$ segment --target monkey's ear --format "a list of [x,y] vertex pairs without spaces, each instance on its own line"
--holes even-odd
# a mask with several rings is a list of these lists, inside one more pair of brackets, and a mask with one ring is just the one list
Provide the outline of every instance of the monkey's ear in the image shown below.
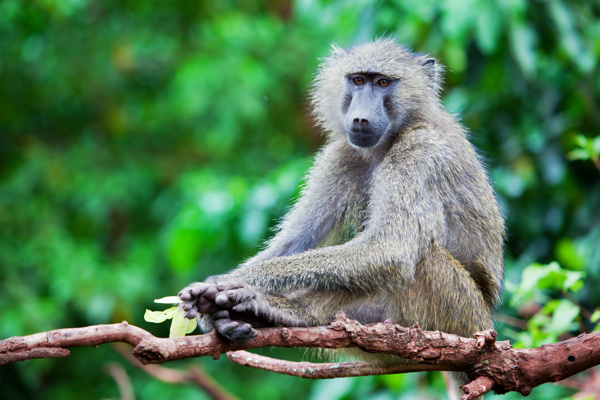
[[438,81],[437,80],[438,69],[436,65],[436,60],[433,58],[427,58],[420,64],[424,67],[427,74],[432,80],[434,82]]
[[441,87],[443,68],[440,64],[438,64],[434,58],[427,57],[419,61],[429,79],[429,85],[435,92],[439,94]]

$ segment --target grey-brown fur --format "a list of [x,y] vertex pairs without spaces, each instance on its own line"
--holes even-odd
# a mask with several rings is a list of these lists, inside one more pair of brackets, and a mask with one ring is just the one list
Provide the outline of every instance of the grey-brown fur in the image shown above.
[[[317,156],[299,200],[282,221],[278,231],[263,251],[226,275],[210,278],[207,283],[193,284],[179,293],[191,318],[198,312],[213,315],[207,319],[222,333],[234,340],[242,340],[255,334],[246,316],[271,324],[294,326],[328,324],[338,310],[347,310],[352,317],[367,322],[388,320],[408,327],[418,322],[423,329],[438,330],[466,336],[493,326],[491,311],[500,299],[503,277],[504,221],[479,155],[468,140],[465,128],[444,109],[439,98],[441,69],[430,57],[411,53],[391,39],[382,39],[346,50],[334,47],[332,55],[324,61],[313,84],[311,99],[315,117],[327,136],[327,143]],[[342,108],[346,95],[347,76],[354,73],[379,74],[394,80],[393,97],[385,103],[385,115],[394,117],[380,142],[373,147],[358,147],[349,143]]]

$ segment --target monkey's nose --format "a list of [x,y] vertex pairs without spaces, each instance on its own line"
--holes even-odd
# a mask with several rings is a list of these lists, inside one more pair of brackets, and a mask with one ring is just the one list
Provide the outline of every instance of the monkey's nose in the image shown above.
[[365,118],[360,118],[356,117],[358,118],[354,118],[353,123],[353,127],[356,128],[361,128],[368,127],[369,125],[369,120]]

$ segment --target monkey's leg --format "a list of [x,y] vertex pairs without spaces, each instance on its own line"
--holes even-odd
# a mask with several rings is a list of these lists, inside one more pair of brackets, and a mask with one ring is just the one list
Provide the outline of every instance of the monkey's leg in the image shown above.
[[433,244],[430,248],[429,256],[417,265],[413,282],[407,283],[398,294],[399,320],[394,322],[411,325],[418,322],[423,329],[442,331],[468,337],[478,331],[493,328],[493,321],[491,315],[491,306],[486,303],[482,292],[465,267],[459,262],[446,250]]
[[[439,330],[444,332],[457,334],[464,337],[469,337],[475,333],[486,329],[493,328],[493,323],[490,305],[485,302],[482,292],[465,267],[452,257],[449,252],[438,246],[432,245],[430,249],[430,256],[418,264],[415,273],[414,281],[404,287],[398,295],[399,310],[397,323],[408,326],[418,322],[423,329],[430,330]],[[469,382],[465,373],[451,372],[450,376],[458,392],[462,394],[459,387]]]

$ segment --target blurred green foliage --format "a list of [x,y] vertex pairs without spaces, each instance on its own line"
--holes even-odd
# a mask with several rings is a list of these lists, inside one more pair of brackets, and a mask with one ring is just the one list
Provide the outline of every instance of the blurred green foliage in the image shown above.
[[[597,168],[600,118],[600,5],[586,0],[490,0],[414,1],[408,0],[187,1],[3,0],[0,4],[0,308],[0,338],[60,328],[126,320],[166,337],[168,328],[143,322],[144,308],[151,308],[153,299],[174,294],[186,283],[228,269],[257,251],[276,218],[284,214],[321,141],[307,111],[306,92],[320,57],[326,56],[331,42],[344,46],[389,34],[415,49],[437,56],[447,67],[445,103],[473,132],[472,139],[485,156],[508,222],[507,271],[507,300],[499,313],[499,333],[527,347],[595,328],[590,315],[600,304],[600,172]],[[117,386],[102,366],[111,361],[125,364],[137,398],[207,398],[197,389],[160,383],[128,365],[106,346],[98,349],[75,349],[68,359],[34,361],[1,367],[0,384],[3,399],[117,398]],[[365,399],[444,398],[440,374],[419,374],[312,382],[204,359],[169,364],[174,368],[199,363],[231,392],[245,399]],[[570,392],[550,384],[534,389],[531,399],[559,398]],[[273,349],[271,354],[298,359],[303,354]],[[526,326],[510,326],[506,321],[531,317]]]

